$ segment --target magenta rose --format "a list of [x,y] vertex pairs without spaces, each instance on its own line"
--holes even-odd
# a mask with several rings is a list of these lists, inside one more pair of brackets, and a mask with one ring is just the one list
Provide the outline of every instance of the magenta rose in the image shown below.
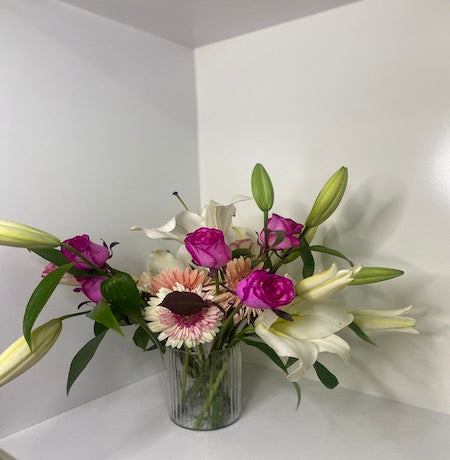
[[[285,249],[300,245],[299,235],[302,231],[303,225],[296,222],[291,219],[280,216],[276,214],[272,214],[272,217],[268,219],[268,230],[269,228],[268,245],[270,248],[278,250]],[[284,239],[274,247],[272,247],[277,238],[277,234],[272,231],[284,231]],[[259,239],[261,244],[264,244],[265,232],[261,231]]]
[[77,289],[82,291],[84,295],[92,301],[96,303],[103,299],[101,292],[101,283],[109,277],[90,277],[88,278],[78,278],[81,284],[81,288]]
[[[107,247],[91,242],[89,236],[85,234],[64,241],[64,243],[71,246],[92,262],[98,266],[102,266],[111,257],[109,249]],[[93,268],[90,265],[82,261],[81,258],[62,246],[61,251],[66,258],[71,262],[77,262],[75,266],[76,268],[85,269]]]
[[237,286],[236,293],[239,298],[246,306],[261,309],[276,309],[293,301],[295,294],[293,282],[288,278],[274,274],[270,274],[263,270],[254,270],[250,276],[240,281]]
[[186,248],[191,255],[194,263],[201,266],[213,269],[217,269],[225,265],[232,257],[231,249],[226,245],[223,232],[217,229],[203,227],[198,229],[194,232],[187,235],[184,241]]

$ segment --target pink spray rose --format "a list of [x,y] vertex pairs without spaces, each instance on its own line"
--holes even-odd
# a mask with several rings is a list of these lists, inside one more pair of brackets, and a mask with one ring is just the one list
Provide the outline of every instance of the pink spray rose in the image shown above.
[[[85,256],[88,259],[98,266],[102,266],[111,257],[109,249],[107,247],[91,242],[89,236],[85,234],[64,241],[64,243],[69,245]],[[69,250],[63,247],[61,251],[66,258],[71,262],[78,262],[74,267],[81,269],[88,269],[92,268],[90,265],[82,261],[79,257]]]
[[268,309],[266,308],[276,309],[281,306],[291,303],[295,296],[294,286],[292,281],[285,277],[269,273],[263,270],[254,270],[250,276],[240,281],[237,286],[236,294],[246,306],[261,309]]
[[[73,286],[80,286],[80,284],[75,277],[71,274],[67,272],[66,272],[61,279],[59,284],[63,284]],[[53,263],[49,263],[44,269],[41,275],[42,279],[43,278],[53,271],[59,267]]]
[[208,268],[217,269],[225,265],[232,257],[231,249],[226,245],[223,232],[217,229],[203,227],[198,229],[194,232],[187,235],[184,241],[186,248],[191,255],[195,264]]
[[247,249],[249,250],[251,254],[254,254],[260,248],[255,249],[255,245],[253,240],[249,238],[238,240],[237,240],[229,244],[231,250],[234,251],[234,250]]
[[89,277],[87,278],[78,278],[81,283],[81,289],[80,289],[83,293],[87,297],[92,301],[96,303],[103,299],[101,292],[101,283],[109,277]]
[[[300,245],[300,241],[298,237],[303,228],[302,224],[297,223],[291,219],[280,216],[276,214],[272,214],[272,217],[268,219],[268,229],[271,230],[284,231],[285,235],[283,240],[274,247],[272,247],[277,238],[277,234],[269,231],[268,242],[268,246],[277,250],[286,249]],[[264,244],[265,233],[263,229],[260,234],[260,243]]]

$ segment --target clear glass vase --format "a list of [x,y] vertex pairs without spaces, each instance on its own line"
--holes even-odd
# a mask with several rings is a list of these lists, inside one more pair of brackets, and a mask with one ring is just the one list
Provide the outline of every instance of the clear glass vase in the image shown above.
[[213,430],[225,427],[239,419],[241,412],[241,354],[239,344],[227,349],[209,352],[167,348],[165,355],[165,362],[168,378],[168,396],[169,415],[173,422],[182,427],[195,430]]

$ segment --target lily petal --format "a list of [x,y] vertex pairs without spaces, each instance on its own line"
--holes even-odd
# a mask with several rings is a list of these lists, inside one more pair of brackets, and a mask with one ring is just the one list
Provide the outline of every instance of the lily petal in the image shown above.
[[416,321],[414,318],[403,316],[402,315],[410,311],[413,306],[409,306],[404,308],[391,310],[356,310],[351,312],[354,316],[354,321],[361,329],[370,331],[379,330],[386,330],[400,332],[412,333],[414,334],[419,332],[415,329]]
[[151,253],[149,258],[148,267],[148,271],[151,276],[155,276],[164,271],[177,268],[182,270],[187,266],[181,261],[173,256],[171,252],[163,250],[156,250]]
[[353,317],[348,311],[346,306],[343,302],[335,301],[326,301],[315,304],[309,303],[304,303],[300,302],[291,304],[286,310],[294,319],[294,321],[288,321],[280,322],[276,325],[279,330],[286,334],[294,336],[299,339],[306,340],[322,338],[326,337],[344,328],[353,321]]
[[356,316],[362,315],[369,316],[370,316],[393,317],[402,315],[408,312],[412,309],[413,305],[410,305],[410,306],[398,309],[384,310],[353,310],[352,313]]
[[262,339],[269,346],[281,357],[294,357],[298,359],[296,366],[292,372],[288,376],[289,381],[296,381],[300,380],[317,359],[318,349],[316,345],[308,342],[299,340],[281,333],[275,329],[270,330],[270,326],[279,318],[270,310],[265,310],[258,318],[255,324],[255,331]]
[[337,335],[334,334],[322,339],[312,340],[311,342],[315,344],[318,348],[318,352],[325,352],[334,353],[338,355],[343,361],[347,363],[349,359],[350,353],[350,347],[347,342]]
[[130,230],[142,230],[149,238],[156,239],[176,240],[181,243],[183,243],[187,233],[191,233],[201,226],[201,217],[198,215],[189,211],[182,211],[162,226],[157,228],[145,228],[138,226],[131,227]]
[[336,264],[332,263],[328,269],[318,273],[318,274],[308,277],[300,281],[296,286],[296,290],[298,293],[307,292],[319,286],[335,277],[338,270]]
[[303,299],[311,301],[317,301],[328,297],[342,289],[353,281],[355,274],[361,270],[361,266],[353,267],[349,269],[341,270],[337,271],[337,266],[333,263],[328,270],[304,279],[297,283],[296,288],[296,294]]

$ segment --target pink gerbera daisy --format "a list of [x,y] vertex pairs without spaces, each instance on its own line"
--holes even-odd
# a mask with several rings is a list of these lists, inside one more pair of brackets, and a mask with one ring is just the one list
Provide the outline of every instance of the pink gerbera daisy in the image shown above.
[[[215,306],[207,302],[213,298],[207,293],[202,290],[202,286],[199,286],[195,289],[189,289],[179,283],[170,289],[163,287],[158,291],[157,295],[149,300],[148,305],[144,310],[144,318],[148,321],[151,332],[159,332],[158,340],[163,341],[167,339],[166,345],[175,348],[180,348],[184,345],[189,348],[195,347],[199,344],[207,343],[212,341],[219,330],[221,315],[220,310]],[[181,303],[175,302],[171,304],[171,298],[170,294],[176,292],[190,293],[189,300],[194,306],[185,307],[185,302]]]

